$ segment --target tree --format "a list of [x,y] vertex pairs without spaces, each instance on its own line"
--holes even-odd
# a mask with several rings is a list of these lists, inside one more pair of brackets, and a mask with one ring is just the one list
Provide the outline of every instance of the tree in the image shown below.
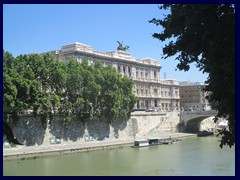
[[152,36],[162,41],[169,40],[163,49],[164,58],[166,59],[171,56],[177,56],[176,58],[179,62],[177,68],[185,71],[189,70],[189,63],[195,63],[198,68],[205,73],[208,73],[208,77],[205,83],[207,84],[206,91],[210,92],[209,101],[214,104],[218,112],[215,121],[219,117],[225,117],[229,123],[229,130],[224,130],[219,132],[222,136],[220,147],[226,145],[233,146],[235,143],[235,5],[229,4],[216,4],[206,5],[208,4],[194,5],[177,4],[175,5],[165,5],[159,6],[160,10],[169,10],[171,12],[162,19],[154,18],[148,22],[164,27],[162,33],[154,33]]
[[130,116],[130,114],[134,105],[136,101],[136,98],[132,91],[133,85],[133,80],[130,79],[126,77],[121,77],[114,67],[111,66],[103,67],[102,63],[98,62],[95,62],[93,66],[94,66],[94,69],[95,79],[97,83],[100,87],[99,89],[99,93],[94,111],[98,118],[105,119],[111,124],[114,123],[115,120],[120,119],[128,119]]

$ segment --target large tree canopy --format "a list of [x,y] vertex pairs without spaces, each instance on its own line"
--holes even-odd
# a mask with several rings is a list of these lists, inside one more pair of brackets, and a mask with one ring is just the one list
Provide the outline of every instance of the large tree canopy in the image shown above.
[[162,11],[170,10],[168,14],[162,19],[154,18],[148,22],[163,27],[163,31],[159,33],[154,33],[153,36],[161,41],[166,41],[167,43],[163,49],[164,58],[167,58],[171,56],[176,56],[176,58],[179,62],[177,68],[185,71],[189,70],[189,64],[194,62],[200,70],[206,73],[209,75],[205,83],[207,84],[206,91],[210,92],[209,100],[218,111],[217,117],[225,117],[229,123],[229,129],[221,131],[222,138],[220,146],[226,145],[233,146],[235,143],[235,6],[231,4],[216,4],[206,5],[208,4],[194,5],[177,4],[175,5],[164,5],[159,7]]

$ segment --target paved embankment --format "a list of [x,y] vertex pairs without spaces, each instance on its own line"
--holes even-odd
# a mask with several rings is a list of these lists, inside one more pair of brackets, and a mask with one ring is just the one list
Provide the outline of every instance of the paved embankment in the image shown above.
[[[123,146],[128,146],[133,145],[134,139],[109,139],[107,140],[101,141],[81,142],[67,143],[63,142],[60,144],[33,146],[27,146],[17,145],[16,147],[6,148],[3,149],[3,154],[4,160],[19,159],[32,157],[33,158],[41,156],[57,155],[62,154],[77,152],[83,152],[101,149],[109,149],[118,147]],[[187,137],[196,136],[196,134],[182,133],[172,133],[174,134],[157,135],[153,136],[149,136],[139,137],[135,139],[141,139],[145,138],[156,137],[160,139],[165,139],[170,137],[170,135],[172,139],[177,138],[182,138]]]

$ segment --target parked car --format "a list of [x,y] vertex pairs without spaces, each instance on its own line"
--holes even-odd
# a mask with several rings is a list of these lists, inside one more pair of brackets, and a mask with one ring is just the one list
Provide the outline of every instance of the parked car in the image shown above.
[[155,112],[155,109],[147,109],[146,112]]
[[132,112],[140,111],[145,112],[147,110],[145,109],[133,109]]

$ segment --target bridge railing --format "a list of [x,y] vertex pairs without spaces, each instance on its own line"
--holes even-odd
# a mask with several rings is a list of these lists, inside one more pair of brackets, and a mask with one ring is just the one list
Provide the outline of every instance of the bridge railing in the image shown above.
[[215,110],[211,110],[207,111],[182,111],[179,113],[184,114],[212,114],[210,115],[214,114],[217,115],[217,111]]

